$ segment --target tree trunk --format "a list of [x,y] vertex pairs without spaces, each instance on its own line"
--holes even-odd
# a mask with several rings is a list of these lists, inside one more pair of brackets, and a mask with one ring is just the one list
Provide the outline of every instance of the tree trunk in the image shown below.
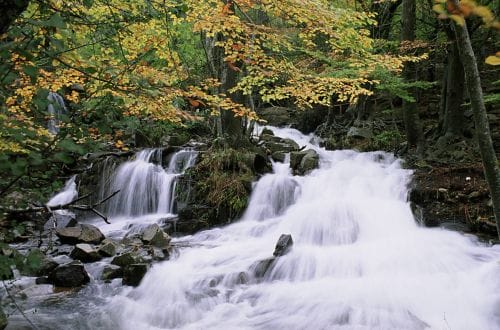
[[377,26],[373,27],[371,33],[371,37],[377,39],[389,39],[389,37],[392,25],[392,21],[394,17],[396,11],[400,4],[401,4],[402,0],[396,0],[394,1],[373,1],[371,7],[370,11],[376,15]]
[[6,32],[10,26],[22,13],[26,9],[29,4],[30,0],[0,0],[0,16],[0,35]]
[[448,67],[446,71],[447,75],[445,105],[442,131],[443,135],[449,135],[462,136],[464,131],[464,127],[466,120],[464,113],[464,109],[462,105],[464,97],[464,82],[465,78],[463,66],[461,61],[458,47],[455,41],[452,41],[450,52],[448,56]]
[[[405,125],[406,135],[409,148],[410,147],[416,146],[420,155],[423,151],[423,134],[417,107],[416,101],[412,102],[404,100],[403,103],[403,120]],[[415,0],[403,0],[402,7],[402,41],[406,41],[411,42],[415,40],[415,30],[416,18],[415,14],[416,6]],[[403,73],[405,81],[410,83],[416,81],[416,67],[414,63],[409,62],[405,66]],[[416,89],[412,89],[410,94],[416,99],[417,95]]]
[[[488,184],[491,195],[494,213],[496,219],[497,231],[500,238],[500,171],[492,141],[490,131],[483,95],[477,62],[471,43],[466,23],[462,26],[454,24],[454,29],[456,36],[461,59],[465,73],[467,85],[468,87],[475,125],[476,135],[482,159],[486,180]],[[456,7],[458,5],[458,0],[452,0]]]
[[[243,95],[240,92],[236,93],[231,93],[228,91],[237,85],[238,77],[237,71],[236,71],[224,60],[225,56],[224,48],[218,47],[217,51],[218,57],[218,63],[219,79],[221,83],[221,92],[230,97],[233,102],[244,103]],[[229,145],[236,147],[242,142],[243,137],[242,118],[235,116],[234,112],[227,110],[222,110],[221,117],[222,130]],[[224,0],[225,3],[229,4],[229,11],[235,13],[235,8],[233,0]]]

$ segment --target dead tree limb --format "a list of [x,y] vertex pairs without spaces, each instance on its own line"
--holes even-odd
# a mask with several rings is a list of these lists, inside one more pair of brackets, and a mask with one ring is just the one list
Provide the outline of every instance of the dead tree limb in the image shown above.
[[68,203],[59,205],[51,206],[47,205],[47,204],[39,206],[32,206],[25,208],[21,209],[17,209],[0,207],[1,212],[13,215],[32,213],[47,212],[51,213],[55,211],[62,210],[71,210],[88,211],[92,212],[103,219],[106,223],[110,224],[107,217],[96,209],[96,207],[104,203],[116,195],[121,191],[119,189],[108,196],[101,200],[93,204],[74,204],[90,196],[90,194],[87,194],[72,201]]

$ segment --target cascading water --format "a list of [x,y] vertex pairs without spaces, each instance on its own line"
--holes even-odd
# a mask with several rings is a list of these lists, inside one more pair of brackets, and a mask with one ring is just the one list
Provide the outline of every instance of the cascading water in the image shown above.
[[[412,172],[402,168],[399,160],[386,153],[359,153],[352,151],[326,151],[310,143],[310,138],[290,129],[273,129],[276,135],[293,139],[320,153],[320,168],[303,177],[293,177],[284,164],[274,164],[275,173],[263,177],[256,185],[247,211],[241,221],[223,228],[213,229],[173,241],[190,247],[183,249],[177,258],[154,266],[146,275],[139,287],[108,299],[105,313],[109,327],[124,329],[424,329],[500,329],[500,248],[481,245],[470,237],[440,229],[427,229],[416,225],[407,200],[407,188]],[[156,166],[145,161],[155,152],[149,151],[135,159],[137,167],[151,166],[151,173],[139,180],[131,166],[123,166],[116,177],[129,178],[128,189],[143,192],[141,182],[161,181]],[[260,261],[269,259],[279,236],[284,233],[292,234],[294,247],[287,255],[277,258],[263,275],[258,276],[255,271]],[[160,207],[158,202],[148,210]],[[122,209],[128,204],[121,202]]]
[[[194,165],[198,153],[189,147],[173,153],[166,169],[162,165],[164,157],[163,149],[146,149],[137,153],[134,159],[124,163],[117,167],[111,177],[103,176],[100,192],[101,198],[109,195],[116,191],[120,191],[104,208],[103,212],[113,219],[111,226],[104,226],[102,231],[106,232],[121,229],[123,221],[129,222],[146,223],[150,220],[155,221],[162,217],[171,216],[174,210],[175,189],[178,177],[188,168]],[[149,219],[143,219],[144,215]]]
[[61,116],[67,114],[67,109],[63,97],[57,93],[49,92],[47,99],[49,102],[47,109],[50,117],[48,121],[47,127],[49,132],[55,135],[59,133],[59,127]]

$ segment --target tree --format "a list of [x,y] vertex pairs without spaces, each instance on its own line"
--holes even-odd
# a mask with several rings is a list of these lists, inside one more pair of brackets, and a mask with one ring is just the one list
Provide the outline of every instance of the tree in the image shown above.
[[[416,146],[419,154],[423,154],[423,147],[424,139],[416,102],[416,89],[414,87],[411,91],[411,95],[415,100],[411,101],[403,99],[403,118],[405,126],[407,141],[409,147]],[[416,8],[416,4],[415,0],[403,0],[402,5],[402,41],[408,43],[415,41],[415,26],[416,18],[415,14]],[[416,81],[416,66],[411,61],[405,65],[403,73],[404,78],[407,83],[411,83]]]
[[497,226],[497,231],[500,238],[500,170],[491,137],[489,124],[486,111],[480,77],[476,57],[473,50],[466,23],[464,17],[472,13],[476,13],[480,15],[486,23],[491,23],[494,19],[489,11],[486,7],[478,6],[471,2],[467,2],[467,6],[461,3],[457,0],[446,0],[447,7],[446,11],[442,8],[436,8],[437,11],[447,15],[455,21],[453,28],[456,35],[460,56],[463,67],[465,73],[467,86],[469,91],[471,107],[473,111],[474,120],[477,140],[482,160],[486,180],[488,184],[492,200],[493,208]]

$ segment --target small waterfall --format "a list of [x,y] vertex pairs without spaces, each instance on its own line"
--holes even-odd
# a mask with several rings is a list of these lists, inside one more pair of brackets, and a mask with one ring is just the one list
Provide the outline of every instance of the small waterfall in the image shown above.
[[[400,161],[385,153],[359,153],[352,151],[327,151],[316,146],[312,138],[290,129],[273,129],[275,135],[295,139],[300,145],[317,150],[320,156],[320,168],[303,177],[294,177],[284,164],[275,164],[274,173],[262,177],[256,185],[243,221],[174,240],[187,247],[169,261],[155,265],[146,275],[139,287],[112,297],[108,303],[105,313],[113,328],[126,329],[392,329],[500,329],[500,248],[483,246],[469,237],[441,229],[422,228],[415,223],[407,197],[412,171],[402,168]],[[271,257],[277,240],[284,233],[293,235],[293,248],[287,255],[277,258],[263,275],[257,275],[255,265]],[[161,170],[144,160],[150,156],[144,154],[131,163],[140,168],[150,168],[139,176],[147,181],[146,171],[153,178]],[[123,166],[132,187],[137,180],[130,164]]]
[[[135,217],[150,214],[169,214],[173,213],[174,201],[174,195],[177,178],[188,168],[195,164],[197,153],[194,149],[183,149],[173,154],[167,167],[162,166],[164,156],[163,149],[147,149],[139,152],[135,155],[134,159],[124,163],[117,168],[110,179],[104,176],[101,192],[103,196],[114,192],[120,189],[120,193],[109,202],[105,211],[108,215],[112,216]],[[105,184],[108,179],[109,183]]]
[[57,93],[53,92],[49,92],[47,99],[49,102],[47,110],[50,117],[48,121],[47,127],[50,133],[57,135],[60,129],[59,127],[62,115],[64,115],[68,113],[63,97]]
[[[61,205],[66,204],[76,199],[78,196],[77,186],[75,181],[76,179],[76,175],[74,175],[69,179],[67,180],[64,187],[55,195],[47,202],[47,206],[52,207]],[[75,215],[74,213],[68,210],[57,210],[52,213],[52,222],[47,222],[51,225],[46,224],[46,229],[49,229],[63,219],[67,217],[74,217]]]
[[291,170],[289,166],[289,154],[283,163],[273,163],[273,173],[264,175],[257,183],[254,188],[248,207],[242,219],[258,220],[262,220],[275,217],[281,215],[288,207],[294,203],[300,191],[299,183],[291,176]]
[[55,195],[46,203],[50,207],[61,205],[68,203],[72,201],[78,197],[78,193],[75,181],[76,179],[76,174],[66,181],[65,186]]

